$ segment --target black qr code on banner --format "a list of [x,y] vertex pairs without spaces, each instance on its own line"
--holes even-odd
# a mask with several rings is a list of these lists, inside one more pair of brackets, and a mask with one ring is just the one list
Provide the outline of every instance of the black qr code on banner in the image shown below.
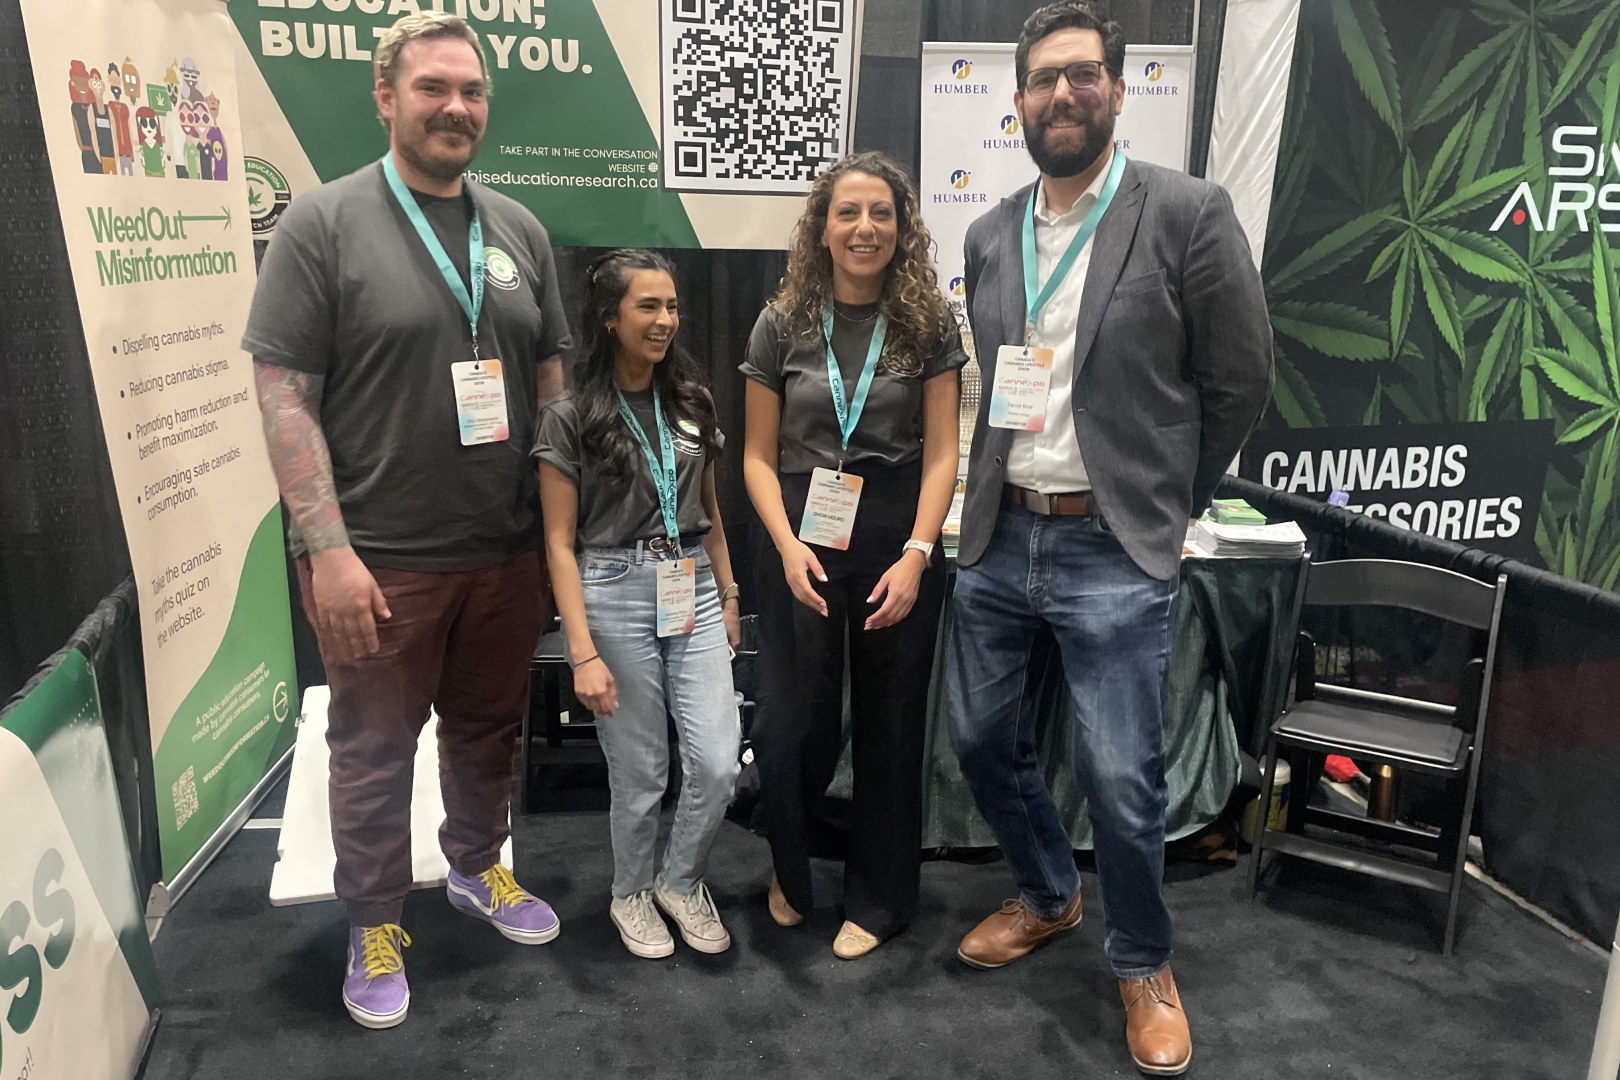
[[859,0],[662,0],[663,163],[665,187],[677,190],[728,192],[804,192],[820,172],[844,151],[852,105],[854,32],[859,16]]

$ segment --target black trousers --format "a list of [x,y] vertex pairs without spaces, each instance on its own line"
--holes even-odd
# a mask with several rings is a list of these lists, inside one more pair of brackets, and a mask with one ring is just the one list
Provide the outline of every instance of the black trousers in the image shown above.
[[[917,914],[921,855],[921,776],[930,680],[947,577],[942,553],[937,548],[921,578],[916,603],[902,622],[879,631],[865,631],[863,622],[881,605],[867,602],[882,574],[900,558],[914,523],[921,481],[921,465],[851,470],[866,480],[848,551],[813,547],[829,581],[813,583],[829,607],[826,618],[795,600],[786,583],[780,558],[764,529],[757,530],[755,573],[761,633],[755,720],[751,733],[761,776],[761,797],[776,875],[789,903],[803,915],[814,908],[808,850],[809,818],[832,780],[842,751],[845,654],[849,659],[854,794],[844,889],[845,917],[881,940],[898,933]],[[810,476],[783,473],[779,478],[789,519],[797,533]]]

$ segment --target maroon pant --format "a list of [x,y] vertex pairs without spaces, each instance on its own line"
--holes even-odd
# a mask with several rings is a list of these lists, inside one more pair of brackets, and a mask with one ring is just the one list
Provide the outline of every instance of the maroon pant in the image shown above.
[[[372,568],[371,572],[388,603],[392,618],[377,624],[380,652],[355,662],[334,662],[322,648],[331,695],[326,736],[331,755],[329,790],[336,863],[335,892],[346,904],[352,926],[398,923],[412,880],[410,813],[416,748],[431,705],[437,709],[441,788],[446,811],[439,842],[452,868],[463,874],[479,874],[494,865],[508,834],[514,744],[528,701],[528,665],[541,630],[542,564],[536,551],[488,567],[459,572],[419,572]],[[300,592],[312,625],[318,626],[308,560],[298,560]]]

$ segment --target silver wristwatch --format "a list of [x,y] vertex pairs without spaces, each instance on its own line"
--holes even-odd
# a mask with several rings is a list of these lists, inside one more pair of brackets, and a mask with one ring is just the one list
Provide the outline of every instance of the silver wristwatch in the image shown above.
[[903,552],[907,550],[915,550],[921,553],[924,557],[925,565],[931,562],[931,557],[935,544],[914,539],[910,539],[903,545]]

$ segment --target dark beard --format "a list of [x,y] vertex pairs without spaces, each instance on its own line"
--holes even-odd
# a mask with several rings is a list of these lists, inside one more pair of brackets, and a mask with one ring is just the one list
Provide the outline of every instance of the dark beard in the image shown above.
[[[414,170],[435,181],[442,183],[450,183],[460,177],[481,148],[482,134],[474,131],[470,124],[460,123],[442,115],[436,115],[428,120],[423,127],[421,140],[416,142],[400,141],[398,151]],[[427,157],[423,152],[428,135],[436,131],[460,131],[471,137],[473,141],[464,158],[460,160]]]
[[1095,163],[1112,141],[1114,129],[1114,118],[1108,109],[1088,117],[1078,118],[1084,121],[1084,137],[1079,146],[1071,151],[1058,151],[1051,148],[1046,140],[1051,117],[1036,125],[1026,125],[1026,144],[1031,157],[1043,174],[1060,178],[1078,175]]

